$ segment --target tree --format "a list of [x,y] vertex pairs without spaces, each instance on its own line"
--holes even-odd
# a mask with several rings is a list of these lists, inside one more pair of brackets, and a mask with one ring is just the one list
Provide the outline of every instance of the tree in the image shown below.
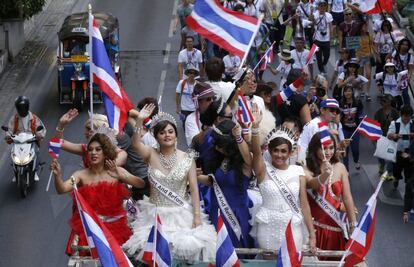
[[0,20],[16,18],[24,19],[28,19],[42,10],[44,3],[45,5],[45,0],[0,0]]

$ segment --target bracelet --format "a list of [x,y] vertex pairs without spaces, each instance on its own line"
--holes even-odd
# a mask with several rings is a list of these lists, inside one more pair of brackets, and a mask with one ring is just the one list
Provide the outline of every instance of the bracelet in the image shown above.
[[125,171],[124,173],[124,181],[126,181],[129,177],[127,173]]
[[236,141],[238,145],[239,144],[243,143],[244,139],[240,136],[236,137]]
[[242,134],[245,135],[249,134],[250,133],[250,129],[248,128],[242,128]]
[[251,130],[252,136],[256,136],[260,134],[260,128],[258,127],[256,128],[252,128]]
[[63,133],[64,129],[65,128],[59,128],[59,126],[56,126],[56,131],[62,133]]
[[142,129],[142,126],[138,127],[135,127],[134,132],[136,134],[140,134]]
[[356,227],[358,223],[359,222],[353,221],[355,222],[351,222],[349,223],[350,227]]

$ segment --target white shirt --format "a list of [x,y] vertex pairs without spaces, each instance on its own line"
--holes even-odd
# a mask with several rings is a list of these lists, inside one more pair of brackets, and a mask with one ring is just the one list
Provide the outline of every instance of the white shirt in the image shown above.
[[[405,124],[402,122],[401,117],[397,119],[396,122],[399,122],[400,124],[399,134],[404,135],[410,134],[410,129],[411,119],[409,123]],[[403,140],[401,137],[397,142],[397,151],[404,151],[404,150],[409,148],[410,146],[410,140]],[[395,121],[393,121],[392,121],[389,128],[387,135],[393,133],[391,134],[395,134],[396,132],[396,130]]]
[[[330,31],[329,29],[333,20],[333,18],[331,14],[327,12],[322,16],[320,15],[318,9],[314,14],[315,21],[314,23],[315,31],[315,35],[314,39],[322,42],[326,42],[330,41]],[[321,32],[326,32],[326,34],[322,36]]]
[[309,19],[309,15],[310,16],[312,12],[311,8],[313,5],[310,1],[307,3],[300,3],[297,8],[296,11],[300,16],[302,22],[303,28],[310,27],[312,23]]
[[[389,94],[393,96],[398,96],[402,94],[402,90],[399,89],[409,87],[404,84],[408,82],[408,71],[406,70],[404,71],[400,72],[397,74],[397,78],[396,80],[395,74],[386,74],[383,82],[383,86],[384,94]],[[378,80],[382,81],[383,79],[384,72],[383,72],[376,74],[375,79],[376,77],[377,82]]]
[[[305,125],[301,134],[298,141],[299,151],[299,157],[298,155],[299,160],[305,160],[308,147],[308,146],[312,138],[315,134],[319,132],[319,128],[318,123],[322,121],[320,117],[315,117],[317,118],[312,119],[309,123]],[[339,123],[339,126],[337,130],[339,134],[339,139],[340,141],[344,140],[344,137],[341,123]]]
[[[194,88],[195,83],[191,85],[188,81],[183,79],[178,82],[176,89],[176,93],[181,94],[181,110],[188,111],[195,111],[195,105],[193,100],[192,95]],[[183,85],[184,82],[184,87]]]
[[228,82],[221,81],[217,82],[207,81],[206,83],[210,85],[212,88],[217,97],[222,99],[225,103],[230,96],[235,87],[235,84]]
[[185,121],[185,136],[187,145],[190,146],[194,137],[195,136],[201,132],[201,123],[199,119],[199,115],[198,111],[196,111],[188,115]]
[[[394,33],[388,33],[386,34],[381,31],[378,31],[374,39],[374,43],[378,45],[379,47],[379,53],[384,54],[388,54],[392,52],[393,50],[393,40],[396,41],[396,37]],[[392,39],[391,37],[392,34]]]
[[250,97],[248,96],[245,97],[247,101],[249,108],[250,110],[251,108],[253,103],[255,103],[259,109],[263,113],[265,109],[265,106],[263,98],[259,96],[255,95],[253,95],[253,96],[250,100]]
[[[375,16],[380,14],[373,14],[372,16],[374,23],[373,28],[374,32],[379,32],[381,29],[381,25],[383,21],[381,14],[376,20],[374,17]],[[392,23],[393,23],[393,19],[391,18],[387,18],[387,20]]]
[[154,148],[157,147],[157,142],[155,138],[150,132],[149,130],[148,132],[147,132],[142,136],[141,141],[142,143],[146,145]]
[[280,85],[283,86],[287,79],[287,77],[292,67],[292,64],[286,64],[285,61],[282,60],[277,68],[277,71],[282,75]]
[[[358,75],[355,79],[358,83],[358,85],[363,85],[367,83],[368,81],[369,80],[365,77],[361,75]],[[345,77],[345,72],[343,72],[338,75],[338,81],[340,80],[344,81]]]
[[252,4],[247,6],[245,3],[244,10],[244,14],[250,16],[252,16],[258,18],[260,13],[259,14],[259,10],[254,3]]
[[329,4],[331,5],[331,12],[340,13],[342,13],[344,10],[344,2],[346,1],[342,0],[329,0],[328,3]]
[[[305,49],[301,52],[299,52],[295,49],[294,48],[291,52],[291,56],[294,60],[293,68],[298,69],[302,69],[305,67],[306,61],[307,58],[310,52],[308,49]],[[309,64],[313,64],[315,60],[315,56],[313,56],[310,61]],[[309,73],[309,66],[304,70],[308,73]]]
[[[178,63],[182,63],[183,65],[183,73],[184,73],[188,66],[192,66],[198,69],[200,69],[199,64],[203,64],[203,60],[201,51],[195,48],[193,48],[190,52],[186,49],[184,49],[179,52],[178,59]],[[183,78],[187,78],[184,74]]]
[[238,68],[240,65],[241,64],[241,60],[239,56],[233,55],[235,56],[226,55],[223,59],[224,64],[225,66],[225,70],[226,74],[230,74],[233,75],[236,73],[237,73]]

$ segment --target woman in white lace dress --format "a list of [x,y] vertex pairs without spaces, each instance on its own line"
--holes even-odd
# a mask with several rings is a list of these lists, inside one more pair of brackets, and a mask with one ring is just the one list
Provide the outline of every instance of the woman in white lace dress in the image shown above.
[[[143,256],[141,252],[147,241],[149,233],[155,221],[155,212],[159,215],[163,226],[163,230],[169,243],[172,257],[192,263],[202,261],[214,261],[215,257],[216,237],[216,231],[207,219],[207,215],[201,213],[197,183],[194,153],[176,150],[177,128],[174,118],[170,115],[165,113],[160,113],[153,118],[152,131],[159,145],[158,149],[143,145],[140,141],[140,132],[143,121],[151,114],[153,107],[151,104],[144,107],[138,116],[135,133],[133,137],[133,144],[138,153],[149,165],[149,180],[151,184],[150,198],[145,198],[138,202],[138,217],[132,224],[134,235],[122,246],[129,255],[138,254],[138,260]],[[187,189],[189,185],[190,195]]]
[[296,248],[298,252],[302,250],[304,239],[302,223],[306,224],[309,234],[309,239],[311,251],[315,251],[315,246],[316,240],[306,192],[306,182],[304,170],[301,166],[292,165],[288,165],[287,160],[288,160],[296,141],[294,134],[287,128],[283,128],[275,129],[270,132],[265,142],[268,146],[268,150],[262,156],[259,140],[259,130],[258,126],[261,120],[261,115],[254,106],[252,109],[255,119],[252,128],[252,139],[253,165],[260,191],[263,199],[263,203],[256,215],[254,219],[256,240],[260,248],[275,250],[279,249],[284,238],[287,225],[290,221]]

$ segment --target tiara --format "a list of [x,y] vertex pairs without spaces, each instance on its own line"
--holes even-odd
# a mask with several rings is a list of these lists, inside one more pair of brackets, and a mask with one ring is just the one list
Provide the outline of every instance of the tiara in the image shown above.
[[114,147],[116,147],[118,143],[116,138],[115,131],[113,129],[103,126],[102,126],[94,130],[94,134],[103,134],[108,137],[108,138]]
[[151,128],[154,128],[159,122],[163,121],[167,121],[171,123],[176,127],[177,127],[177,124],[175,118],[171,115],[167,113],[163,112],[159,112],[159,113],[154,116],[153,115],[151,126]]
[[274,129],[266,136],[264,144],[268,144],[267,145],[274,139],[279,137],[287,140],[293,145],[291,146],[295,146],[298,138],[297,138],[291,130],[285,127],[279,127]]
[[229,134],[225,134],[213,124],[212,126],[212,130],[216,133],[222,136],[229,136]]

